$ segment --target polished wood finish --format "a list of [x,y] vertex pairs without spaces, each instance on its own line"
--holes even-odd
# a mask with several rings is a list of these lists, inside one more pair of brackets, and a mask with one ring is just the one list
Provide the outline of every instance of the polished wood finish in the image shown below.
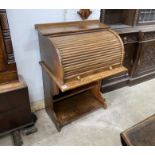
[[28,89],[26,85],[23,81],[23,80],[18,78],[16,66],[13,53],[13,49],[11,39],[8,22],[7,17],[6,10],[4,10],[0,9],[0,136],[1,136],[8,133],[15,132],[20,129],[34,124],[32,116],[30,107],[30,103],[28,93]]
[[0,72],[0,83],[4,84],[5,83],[16,81],[18,78],[17,71],[14,70],[10,71]]
[[[154,43],[155,37],[155,27],[154,23],[150,21],[150,22],[139,23],[139,12],[142,10],[135,10],[135,14],[133,10],[124,10],[125,11],[130,15],[132,11],[134,15],[133,22],[133,24],[125,24],[118,22],[118,20],[115,21],[115,17],[114,12],[117,12],[117,16],[124,16],[120,14],[122,14],[123,10],[107,10],[102,10],[101,13],[101,21],[104,23],[104,18],[108,17],[110,18],[105,19],[109,21],[109,25],[111,28],[119,34],[124,44],[125,52],[124,63],[123,61],[124,66],[128,69],[128,75],[124,74],[118,76],[114,76],[110,78],[103,80],[102,88],[102,92],[112,90],[127,85],[131,85],[153,78],[155,74],[155,59],[154,55],[155,55],[154,49],[155,49]],[[110,20],[114,20],[114,23],[110,23],[111,22],[113,22]],[[151,23],[153,25],[148,25]],[[105,14],[109,13],[109,15]]]
[[122,144],[126,146],[126,145],[131,146],[155,146],[155,115],[152,116],[144,120],[132,127],[128,129],[121,133],[121,138]]
[[9,27],[7,17],[6,10],[0,9],[0,84],[3,83],[5,83],[11,81],[18,80],[17,72],[16,67],[16,66],[13,53],[13,49],[11,40]]
[[[129,70],[129,75],[130,77],[129,82],[130,84],[135,83],[134,80],[137,82],[138,82],[138,78],[140,83],[141,79],[146,80],[144,79],[149,79],[149,77],[153,77],[155,64],[154,61],[154,37],[155,39],[154,34],[155,27],[154,25],[150,26],[147,25],[147,27],[145,26],[137,26],[133,28],[118,29],[117,30],[115,29],[120,35],[121,36],[125,46],[125,55],[130,55],[123,61],[128,62],[129,65],[127,66],[126,66]],[[129,66],[130,66],[130,68],[128,67]],[[128,49],[127,47],[128,45]]]
[[[102,71],[109,69],[109,65],[110,66],[114,68],[122,64],[121,57],[122,59],[124,55],[123,56],[124,49],[122,45],[122,43],[114,33],[109,30],[106,30],[108,31],[89,33],[83,34],[71,35],[60,37],[54,37],[50,38],[50,40],[61,54],[60,55],[62,64],[63,64],[63,75],[64,79],[66,82],[70,79],[76,79],[78,75],[79,76],[81,77],[86,75],[86,73],[89,75],[97,73],[99,70]],[[114,50],[117,54],[112,54]],[[113,46],[110,45],[113,44]],[[95,57],[94,55],[95,52]]]
[[90,91],[85,91],[87,92],[80,93],[71,97],[60,101],[55,103],[54,110],[56,114],[58,120],[62,126],[69,123],[70,122],[76,119],[76,118],[85,114],[88,112],[94,111],[96,109],[101,107],[101,105],[92,94]]
[[30,108],[30,103],[28,95],[28,89],[26,85],[22,81],[19,81],[15,82],[11,82],[7,84],[1,84],[0,87],[0,136],[11,132],[21,128],[23,128],[27,126],[32,125],[34,124]]
[[0,87],[0,93],[4,93],[9,91],[13,91],[17,89],[24,88],[25,87],[24,83],[22,83],[18,81],[14,82],[11,82],[7,84],[1,84]]
[[38,31],[40,33],[45,36],[49,36],[47,35],[54,36],[62,36],[66,34],[68,35],[71,34],[89,32],[97,31],[102,30],[106,28],[108,28],[108,26],[99,22],[98,20],[85,20],[87,21],[77,22],[79,21],[72,22],[56,23],[50,23],[40,24],[36,24],[35,27]]
[[46,109],[47,112],[57,127],[58,131],[65,125],[88,112],[92,111],[99,107],[107,108],[107,105],[103,97],[100,92],[101,80],[107,77],[124,72],[127,72],[127,69],[122,65],[123,61],[124,53],[124,49],[123,44],[120,38],[115,32],[111,30],[105,25],[100,23],[99,21],[93,20],[94,21],[70,22],[63,23],[43,24],[38,24],[35,26],[38,31],[41,56],[41,61],[40,63],[42,68]]
[[41,66],[45,69],[48,74],[55,82],[61,91],[64,92],[78,87],[88,84],[92,82],[97,81],[110,76],[117,74],[122,73],[127,71],[125,67],[121,66],[123,67],[119,67],[113,68],[112,72],[111,70],[105,70],[101,72],[91,75],[89,75],[79,79],[75,79],[71,81],[67,82],[66,83],[61,85],[61,83],[59,83],[56,79],[56,78],[50,70],[45,64],[44,62],[40,62]]

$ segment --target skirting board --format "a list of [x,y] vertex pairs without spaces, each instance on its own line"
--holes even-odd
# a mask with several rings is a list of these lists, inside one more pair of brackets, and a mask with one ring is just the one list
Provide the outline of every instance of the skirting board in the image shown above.
[[41,101],[38,101],[31,103],[31,111],[34,112],[44,109],[45,109],[45,107],[44,100],[39,100]]

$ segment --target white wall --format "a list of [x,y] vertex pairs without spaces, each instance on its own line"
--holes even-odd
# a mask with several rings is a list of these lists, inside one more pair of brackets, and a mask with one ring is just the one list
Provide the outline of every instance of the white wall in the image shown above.
[[[76,20],[81,20],[79,16],[77,15],[77,11],[76,9],[64,10],[55,10],[57,9],[49,10],[45,9],[47,10],[39,9],[41,10],[7,10],[7,14],[10,28],[11,35],[14,51],[16,63],[17,65],[18,73],[23,76],[27,84],[29,89],[29,93],[31,102],[35,102],[43,99],[43,90],[42,79],[41,68],[38,63],[40,59],[40,55],[38,42],[38,38],[37,33],[34,28],[34,25],[38,23],[55,22],[71,21]],[[92,10],[92,15],[88,18],[91,19],[99,19],[100,14],[100,10]]]

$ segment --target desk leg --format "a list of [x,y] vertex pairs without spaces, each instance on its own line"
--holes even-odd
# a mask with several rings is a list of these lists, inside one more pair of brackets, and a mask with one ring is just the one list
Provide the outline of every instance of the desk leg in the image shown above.
[[19,130],[17,130],[13,132],[12,135],[13,141],[15,146],[19,146],[23,145],[23,141]]
[[104,99],[100,91],[101,81],[99,81],[95,87],[91,89],[92,94],[96,97],[96,98],[102,105],[105,109],[107,108],[107,104],[105,98]]

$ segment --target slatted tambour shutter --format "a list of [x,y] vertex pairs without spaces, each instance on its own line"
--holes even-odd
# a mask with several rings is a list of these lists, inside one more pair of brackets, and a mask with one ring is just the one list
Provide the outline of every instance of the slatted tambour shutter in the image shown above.
[[105,31],[96,32],[80,34],[63,36],[55,37],[51,37],[50,39],[58,50],[59,50],[64,71],[64,80],[66,80],[80,76],[88,74],[96,73],[100,71],[102,71],[110,67],[111,66],[113,67],[122,64],[122,60],[124,51],[122,48],[122,43],[119,37],[113,32],[109,30],[105,30]]

